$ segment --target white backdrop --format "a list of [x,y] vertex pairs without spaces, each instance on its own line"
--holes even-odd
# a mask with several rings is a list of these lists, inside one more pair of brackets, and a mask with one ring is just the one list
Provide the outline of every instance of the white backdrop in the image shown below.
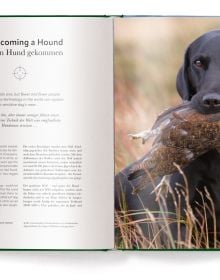
[[[220,252],[0,252],[0,279],[29,279],[33,280],[38,279],[111,279],[157,279],[205,279],[218,278],[220,259]],[[111,0],[107,1],[103,0],[82,0],[78,1],[70,0],[6,0],[0,0],[0,14],[76,14],[80,15],[93,14],[102,14],[121,15],[121,14],[134,15],[220,15],[220,4],[216,1],[186,1],[144,0]]]

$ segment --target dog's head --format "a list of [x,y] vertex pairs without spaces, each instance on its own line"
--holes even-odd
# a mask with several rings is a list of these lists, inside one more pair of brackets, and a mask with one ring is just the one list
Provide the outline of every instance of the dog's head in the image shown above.
[[220,30],[214,30],[206,33],[191,43],[187,49],[185,55],[183,64],[177,76],[177,81],[176,83],[178,91],[183,100],[192,100],[192,103],[195,109],[202,113],[206,114],[220,112]]

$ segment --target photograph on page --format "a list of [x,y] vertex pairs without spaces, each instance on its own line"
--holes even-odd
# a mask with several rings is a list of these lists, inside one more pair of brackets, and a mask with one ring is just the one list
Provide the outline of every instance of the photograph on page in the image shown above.
[[114,25],[115,94],[115,245],[118,249],[199,249],[220,248],[220,137],[220,18],[174,17],[139,18],[115,19]]

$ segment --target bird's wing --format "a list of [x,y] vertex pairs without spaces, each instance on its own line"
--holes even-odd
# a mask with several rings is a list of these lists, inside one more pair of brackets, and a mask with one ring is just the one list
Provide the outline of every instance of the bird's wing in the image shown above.
[[181,121],[181,118],[184,122],[184,118],[181,117],[181,115],[184,111],[188,111],[193,110],[190,105],[190,102],[188,101],[184,101],[183,103],[171,108],[166,109],[166,110],[159,115],[154,124],[152,128],[152,131],[157,131],[157,137],[154,139],[153,146],[161,141],[161,136],[163,135],[163,131],[166,129],[168,132],[177,122]]
[[189,110],[190,106],[189,108],[190,101],[184,101],[184,102],[178,105],[167,109],[162,112],[157,118],[152,128],[152,130],[156,129],[160,127],[163,128],[165,125],[166,127],[167,122],[175,117],[174,115],[178,113],[180,113],[185,110]]

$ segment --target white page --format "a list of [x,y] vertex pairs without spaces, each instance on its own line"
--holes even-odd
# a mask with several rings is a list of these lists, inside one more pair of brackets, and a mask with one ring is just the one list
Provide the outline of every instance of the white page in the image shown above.
[[[12,18],[0,18],[0,183],[0,248],[65,249],[105,249],[114,247],[113,204],[113,101],[113,32],[112,19],[76,18]],[[46,41],[57,41],[52,46]]]

